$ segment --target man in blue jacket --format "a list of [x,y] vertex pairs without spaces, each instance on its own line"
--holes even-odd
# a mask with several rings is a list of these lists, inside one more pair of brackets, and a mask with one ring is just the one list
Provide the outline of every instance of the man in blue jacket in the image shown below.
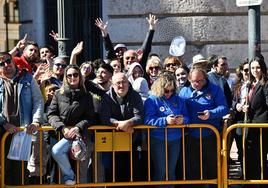
[[[27,133],[32,134],[36,132],[38,128],[42,123],[43,119],[44,106],[41,92],[37,83],[31,74],[29,74],[26,70],[22,70],[18,69],[14,63],[10,54],[6,52],[0,52],[0,73],[1,71],[0,80],[0,139],[7,130],[11,134],[19,132],[19,127],[23,127],[27,126]],[[25,184],[28,180],[27,176],[28,172],[25,168],[25,178],[21,175],[22,162],[18,161],[10,160],[5,158],[5,180],[6,185],[21,185],[23,178],[25,179]],[[11,141],[11,137],[8,137],[5,144],[6,149],[5,152],[5,157],[6,157],[9,150],[10,145]],[[26,163],[24,167],[27,167]]]
[[[228,109],[225,96],[223,92],[220,87],[213,84],[207,79],[206,71],[200,68],[195,68],[190,71],[189,75],[189,79],[191,86],[183,88],[180,93],[181,97],[186,99],[186,105],[189,111],[190,123],[205,124],[209,124],[215,126],[220,132],[221,128],[221,121],[222,117],[228,113]],[[202,147],[203,179],[209,179],[216,178],[217,174],[217,151],[215,135],[213,134],[212,130],[208,129],[202,129]],[[196,180],[201,179],[200,172],[200,147],[200,129],[189,129],[189,133],[186,144],[187,152],[186,158],[187,160],[187,167],[186,171],[188,176],[187,179],[194,179]],[[196,187],[202,187],[200,184]]]

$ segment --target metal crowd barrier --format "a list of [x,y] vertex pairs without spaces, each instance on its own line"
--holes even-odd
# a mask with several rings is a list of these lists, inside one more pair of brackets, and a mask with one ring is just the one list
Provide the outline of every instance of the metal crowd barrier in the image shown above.
[[[235,124],[230,126],[223,132],[222,145],[222,154],[223,158],[222,159],[223,164],[222,168],[223,186],[224,188],[228,188],[228,186],[233,185],[241,185],[256,184],[254,185],[268,184],[268,179],[264,180],[264,170],[263,161],[267,159],[263,158],[263,128],[268,128],[268,124],[262,123],[251,123],[249,124]],[[228,164],[227,160],[228,158],[227,154],[228,144],[228,137],[231,131],[237,128],[242,128],[242,142],[243,150],[242,173],[242,177],[239,179],[232,179],[228,177]],[[245,141],[246,137],[246,129],[249,129],[247,128],[254,129],[260,129],[259,141],[260,143],[260,160],[258,161],[252,161],[252,163],[260,163],[260,168],[261,166],[260,173],[260,179],[249,179],[247,178],[246,165],[245,159],[246,153],[245,149],[246,145]]]
[[[148,150],[147,158],[148,164],[147,181],[136,181],[133,179],[132,134],[124,132],[119,132],[115,130],[115,127],[109,126],[92,126],[88,128],[88,130],[94,132],[93,168],[93,183],[79,183],[79,162],[76,162],[76,174],[77,180],[75,186],[68,186],[60,183],[56,184],[44,184],[42,180],[42,170],[40,170],[40,184],[36,185],[25,185],[22,179],[22,185],[12,186],[5,184],[5,155],[4,157],[5,149],[5,143],[6,139],[9,134],[8,132],[5,133],[1,141],[1,188],[26,187],[93,187],[116,186],[134,186],[157,185],[169,185],[186,184],[190,185],[195,184],[213,184],[220,188],[222,187],[221,141],[220,134],[215,127],[207,124],[191,124],[189,125],[172,125],[165,128],[165,151],[166,159],[168,158],[167,143],[167,129],[172,128],[180,128],[182,131],[182,140],[181,138],[182,148],[181,152],[182,160],[182,179],[170,180],[168,178],[168,173],[166,173],[166,177],[164,181],[153,181],[151,177],[150,150],[150,130],[156,128],[155,126],[147,126],[143,125],[135,126],[134,129],[146,130],[147,134],[147,152]],[[200,179],[190,180],[186,178],[186,174],[187,170],[186,165],[186,154],[185,145],[187,144],[185,140],[186,134],[185,135],[186,129],[193,129],[191,128],[200,129],[200,157],[199,155],[200,163]],[[213,154],[217,156],[217,174],[215,179],[204,179],[203,174],[202,138],[202,128],[207,128],[213,131],[215,135],[217,144],[217,153]],[[126,182],[116,182],[115,177],[115,161],[116,163],[115,154],[117,152],[130,152],[130,181]],[[112,153],[112,182],[99,182],[98,177],[98,160],[97,153],[108,152]],[[40,169],[42,169],[42,144],[43,134],[40,134],[39,143],[40,141]],[[39,128],[39,132],[55,130],[51,126],[47,126]],[[168,161],[166,161],[166,172],[168,172]],[[24,174],[23,167],[22,168],[22,174]],[[21,164],[24,164],[23,160]]]

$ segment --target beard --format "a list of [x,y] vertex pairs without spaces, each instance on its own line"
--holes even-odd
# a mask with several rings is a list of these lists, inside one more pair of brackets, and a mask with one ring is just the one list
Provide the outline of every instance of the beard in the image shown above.
[[34,64],[37,63],[38,59],[37,57],[31,56],[25,56],[26,61],[30,63],[30,64]]

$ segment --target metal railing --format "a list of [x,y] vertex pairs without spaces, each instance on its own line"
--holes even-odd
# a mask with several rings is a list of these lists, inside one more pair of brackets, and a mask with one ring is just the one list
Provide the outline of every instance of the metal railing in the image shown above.
[[[132,134],[124,132],[119,132],[115,130],[115,127],[107,126],[92,126],[88,128],[88,131],[94,132],[93,168],[93,183],[79,183],[79,162],[76,163],[76,173],[77,183],[74,187],[92,187],[115,186],[135,186],[154,185],[199,184],[212,184],[216,185],[220,188],[222,187],[222,175],[221,144],[221,140],[219,132],[214,126],[205,124],[191,124],[189,125],[172,125],[165,128],[165,152],[166,160],[168,157],[168,152],[167,147],[168,143],[167,138],[167,134],[169,128],[176,128],[181,129],[182,136],[181,140],[182,146],[182,150],[181,154],[182,158],[182,178],[174,180],[169,180],[168,173],[168,161],[166,161],[166,176],[164,181],[153,181],[151,177],[152,171],[151,173],[150,154],[150,130],[157,128],[154,126],[145,126],[143,125],[135,126],[134,129],[146,130],[147,134],[147,162],[148,160],[147,169],[147,180],[137,181],[133,180],[133,160],[132,155],[133,151],[132,144]],[[196,157],[200,159],[200,179],[187,179],[186,175],[187,171],[186,160],[187,159],[185,147],[187,143],[185,141],[187,129],[200,129],[200,155]],[[215,179],[204,179],[203,172],[202,140],[202,129],[209,128],[215,135],[217,146],[215,155],[217,155],[217,174]],[[117,182],[115,176],[115,161],[116,163],[115,154],[118,152],[129,152],[130,170],[130,181],[126,182]],[[100,182],[98,179],[98,156],[97,154],[103,152],[112,152],[112,182]],[[5,152],[5,143],[6,139],[9,134],[7,131],[2,138],[1,143],[1,176],[2,174],[1,185],[2,188],[20,187],[38,187],[36,185],[25,185],[23,180],[21,185],[15,186],[5,185],[5,156],[3,155]],[[40,182],[39,187],[71,187],[60,183],[57,184],[44,184],[42,180],[42,170],[40,170]],[[40,169],[42,169],[42,144],[43,134],[40,134],[39,140],[40,146]],[[39,132],[55,130],[51,127],[48,126],[39,128]],[[22,168],[22,174],[24,174],[23,167]],[[24,164],[23,160],[21,164]],[[23,128],[20,129],[22,132]]]
[[[230,126],[223,132],[222,145],[222,153],[223,159],[222,157],[223,163],[222,169],[223,171],[222,175],[223,179],[223,184],[224,188],[228,188],[229,185],[255,184],[257,185],[264,184],[268,184],[268,179],[264,180],[264,165],[263,167],[264,162],[263,155],[263,128],[268,128],[268,124],[262,123],[251,123],[249,124],[235,124]],[[227,140],[229,135],[231,131],[235,130],[237,128],[242,128],[242,137],[243,153],[242,170],[243,170],[241,179],[232,179],[228,178],[228,160],[227,151],[228,145]],[[246,165],[246,158],[245,160],[246,154],[246,141],[245,143],[246,137],[247,132],[246,134],[248,128],[253,129],[260,129],[260,134],[258,135],[254,135],[259,137],[259,147],[260,152],[259,161],[252,161],[252,163],[256,163],[254,164],[260,163],[260,169],[256,169],[261,171],[260,172],[260,179],[249,179],[247,178]]]

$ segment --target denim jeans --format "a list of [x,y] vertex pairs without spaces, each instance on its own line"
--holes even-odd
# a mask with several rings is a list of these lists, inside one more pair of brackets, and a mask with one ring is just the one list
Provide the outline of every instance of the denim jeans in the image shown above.
[[[165,167],[166,165],[165,160],[166,162],[165,155],[165,142],[164,140],[160,140],[153,137],[151,137],[151,145],[150,143],[151,149],[151,157],[153,168],[153,180],[165,180],[165,174],[166,176]],[[175,180],[176,178],[176,167],[178,162],[179,164],[179,158],[181,143],[180,139],[172,141],[168,141],[168,151],[167,149],[168,155],[168,179],[171,180]],[[168,187],[172,188],[176,186],[172,185],[169,185],[167,186],[158,186],[161,187]]]
[[52,155],[55,160],[59,166],[61,170],[62,174],[63,182],[67,181],[68,180],[75,180],[75,175],[71,167],[71,165],[69,159],[69,153],[71,146],[72,141],[64,138],[62,138],[58,143],[53,146],[52,151]]

